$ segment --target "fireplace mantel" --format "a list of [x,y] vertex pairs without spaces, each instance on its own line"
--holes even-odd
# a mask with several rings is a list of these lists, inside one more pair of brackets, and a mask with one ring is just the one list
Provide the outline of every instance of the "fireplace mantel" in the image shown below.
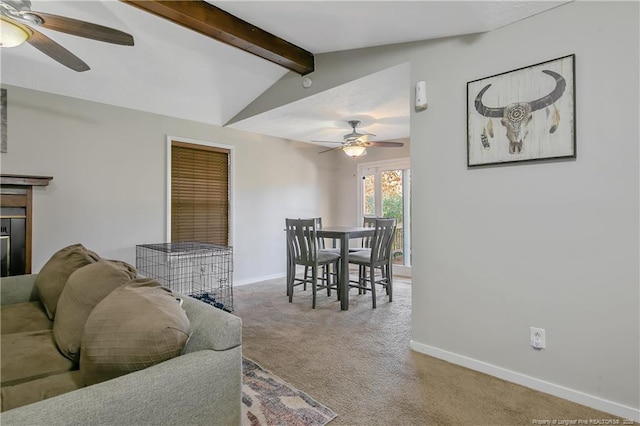
[[2,174],[0,177],[0,185],[5,186],[5,185],[20,186],[47,186],[54,177],[46,176],[20,175],[9,174]]
[[2,256],[0,268],[3,276],[27,274],[31,273],[32,231],[32,213],[33,205],[32,200],[33,186],[40,187],[48,186],[53,177],[45,176],[2,174],[0,178],[0,219],[2,223],[0,227],[0,240]]

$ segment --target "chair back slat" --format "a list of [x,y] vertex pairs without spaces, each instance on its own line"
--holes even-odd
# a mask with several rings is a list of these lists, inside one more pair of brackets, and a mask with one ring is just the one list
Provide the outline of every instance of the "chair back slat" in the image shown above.
[[[316,228],[317,230],[321,230],[322,228],[322,219],[321,217],[317,217],[316,219],[315,217],[316,223]],[[318,248],[320,249],[324,249],[325,247],[325,242],[324,238],[318,237]]]
[[[363,220],[363,227],[375,227],[377,218],[375,217],[364,217]],[[371,241],[372,243],[373,236],[367,236],[362,238],[362,247],[365,248],[371,248],[372,246]]]

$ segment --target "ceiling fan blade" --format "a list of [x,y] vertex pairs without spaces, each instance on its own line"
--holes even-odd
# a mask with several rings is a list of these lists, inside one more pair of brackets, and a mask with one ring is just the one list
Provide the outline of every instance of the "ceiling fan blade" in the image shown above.
[[365,142],[362,144],[368,147],[370,146],[373,147],[403,147],[404,143],[400,142],[386,141],[367,141],[369,142]]
[[340,149],[344,148],[341,146],[340,147],[336,147],[327,149],[322,151],[319,151],[318,154],[324,153],[332,151],[339,149]]
[[41,33],[31,27],[28,27],[33,33],[27,42],[43,53],[60,63],[76,71],[81,72],[91,69],[88,65],[72,53],[48,37]]
[[317,140],[311,140],[311,142],[318,143],[324,143],[339,144],[343,144],[344,142],[331,141]]
[[127,33],[118,30],[92,23],[71,18],[39,12],[30,12],[41,18],[43,22],[39,25],[45,28],[62,32],[77,36],[96,40],[104,42],[122,45],[133,46],[134,42],[133,36]]

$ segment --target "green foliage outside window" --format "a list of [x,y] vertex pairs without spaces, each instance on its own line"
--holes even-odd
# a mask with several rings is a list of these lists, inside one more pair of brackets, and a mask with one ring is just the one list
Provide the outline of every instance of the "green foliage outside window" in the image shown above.
[[381,174],[382,183],[383,205],[383,216],[389,218],[396,218],[398,223],[403,222],[403,177],[402,170],[395,170],[391,171],[386,171]]
[[402,196],[392,195],[385,198],[383,202],[383,216],[387,218],[396,218],[397,223],[402,223],[403,219],[403,200]]
[[[396,218],[398,223],[403,222],[403,175],[402,170],[394,170],[381,173],[381,180],[383,199],[382,201],[383,217]],[[364,216],[376,216],[374,175],[367,175],[364,180]]]

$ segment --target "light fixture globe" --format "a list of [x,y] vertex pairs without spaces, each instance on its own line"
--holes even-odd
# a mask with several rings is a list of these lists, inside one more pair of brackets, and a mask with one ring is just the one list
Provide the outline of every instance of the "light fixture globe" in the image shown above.
[[3,16],[0,16],[0,47],[15,47],[22,44],[31,37],[32,33],[28,28]]
[[346,155],[350,156],[351,157],[357,157],[362,155],[366,152],[366,148],[364,146],[356,145],[349,145],[342,148]]

